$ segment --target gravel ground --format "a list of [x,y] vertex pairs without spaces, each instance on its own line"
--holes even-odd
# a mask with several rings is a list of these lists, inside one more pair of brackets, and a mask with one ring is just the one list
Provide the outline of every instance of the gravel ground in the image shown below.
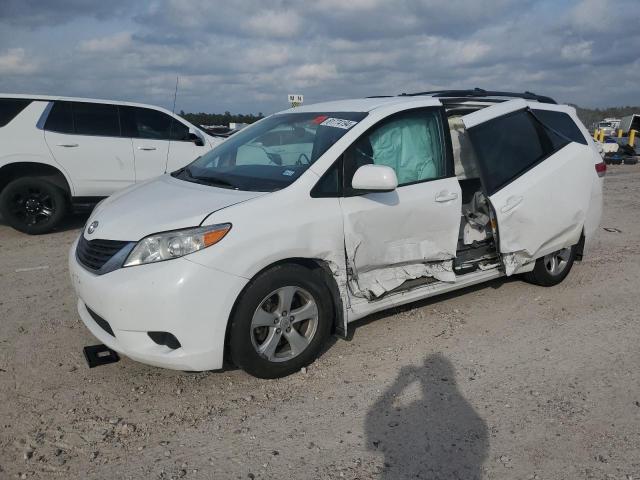
[[306,372],[275,381],[258,380],[238,371],[186,373],[158,369],[123,359],[119,363],[89,370],[82,357],[82,346],[97,343],[78,319],[66,266],[67,250],[86,218],[71,219],[64,232],[32,238],[0,225],[0,478],[129,478],[246,479],[259,478],[606,479],[640,479],[640,327],[637,302],[640,271],[640,166],[612,166],[606,179],[604,215],[601,228],[585,261],[576,265],[564,284],[553,288],[534,287],[517,280],[499,281],[380,314],[355,324],[351,341],[336,340]]

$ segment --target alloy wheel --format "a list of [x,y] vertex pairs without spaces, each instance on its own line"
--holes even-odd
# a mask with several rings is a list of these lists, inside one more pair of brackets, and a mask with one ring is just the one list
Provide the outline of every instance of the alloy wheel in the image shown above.
[[316,301],[308,291],[300,287],[294,286],[285,286],[272,292],[261,301],[252,318],[250,332],[252,344],[259,355],[271,362],[281,362],[289,360],[298,356],[309,346],[318,329],[319,313]]
[[14,216],[25,224],[31,226],[47,222],[54,215],[56,206],[53,197],[48,193],[37,187],[31,186],[26,186],[14,192],[11,198],[10,205],[10,209]]
[[560,275],[565,269],[570,259],[571,255],[571,248],[569,247],[552,253],[545,256],[543,261],[546,269],[549,274],[553,276]]

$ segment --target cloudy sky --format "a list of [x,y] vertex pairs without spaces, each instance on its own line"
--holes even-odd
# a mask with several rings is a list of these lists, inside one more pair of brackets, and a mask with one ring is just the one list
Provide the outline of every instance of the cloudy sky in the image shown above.
[[171,106],[176,76],[180,77],[177,110],[210,112],[269,113],[285,108],[287,93],[303,93],[306,103],[330,99],[451,88],[477,87],[520,91],[529,90],[588,107],[640,104],[640,2],[636,0],[409,0],[160,0],[148,1],[112,0],[0,0],[0,92],[53,94],[129,100]]

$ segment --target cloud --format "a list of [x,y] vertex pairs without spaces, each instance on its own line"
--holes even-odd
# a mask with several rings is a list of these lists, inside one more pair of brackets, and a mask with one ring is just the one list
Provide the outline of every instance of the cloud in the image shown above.
[[128,32],[121,32],[106,37],[96,38],[84,41],[80,43],[79,48],[80,51],[90,53],[111,53],[123,51],[132,46],[132,35]]
[[581,42],[565,45],[560,49],[561,57],[570,61],[582,61],[587,60],[591,57],[592,53],[592,49],[593,41],[583,41]]
[[569,23],[576,29],[580,31],[590,30],[602,32],[609,30],[616,21],[622,19],[621,14],[625,14],[624,4],[623,6],[611,0],[581,0],[571,9],[569,17]]
[[272,112],[287,107],[286,93],[303,93],[307,102],[424,90],[475,87],[521,91],[528,90],[587,106],[638,102],[640,62],[633,53],[640,50],[640,31],[627,26],[640,24],[640,11],[635,0],[619,0],[613,9],[607,0],[488,0],[481,2],[470,0],[246,0],[239,2],[200,0],[157,0],[131,3],[120,0],[98,3],[75,0],[0,0],[0,91],[33,92],[131,100],[171,106],[176,75],[180,77],[178,108],[190,111]]
[[292,73],[293,77],[301,84],[307,85],[307,86],[334,79],[338,76],[336,65],[325,63],[319,64],[305,64],[294,69]]
[[255,68],[270,68],[281,67],[287,64],[291,58],[287,47],[283,45],[272,44],[270,45],[262,45],[249,47],[246,51],[242,52],[241,56],[241,60],[244,65],[250,65]]
[[15,75],[19,76],[31,74],[37,72],[37,64],[35,61],[28,59],[24,48],[10,48],[4,52],[0,52],[0,72],[5,75]]
[[115,0],[92,2],[84,0],[1,0],[0,5],[0,23],[6,23],[33,28],[67,23],[78,17],[88,17],[102,19],[117,17],[131,12],[131,2],[124,0]]
[[293,11],[287,10],[282,12],[274,11],[267,11],[261,12],[249,18],[245,26],[245,30],[257,36],[263,36],[273,38],[287,38],[295,36],[300,30],[302,22],[298,14]]

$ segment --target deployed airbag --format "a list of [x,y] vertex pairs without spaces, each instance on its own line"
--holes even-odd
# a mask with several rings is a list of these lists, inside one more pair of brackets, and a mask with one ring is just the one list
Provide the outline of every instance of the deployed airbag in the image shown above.
[[379,128],[369,136],[373,152],[373,162],[378,165],[385,165],[394,169],[397,173],[399,184],[414,182],[426,178],[436,178],[444,172],[444,166],[440,164],[444,157],[441,153],[441,142],[433,136],[438,130],[435,118],[430,116],[394,120]]

